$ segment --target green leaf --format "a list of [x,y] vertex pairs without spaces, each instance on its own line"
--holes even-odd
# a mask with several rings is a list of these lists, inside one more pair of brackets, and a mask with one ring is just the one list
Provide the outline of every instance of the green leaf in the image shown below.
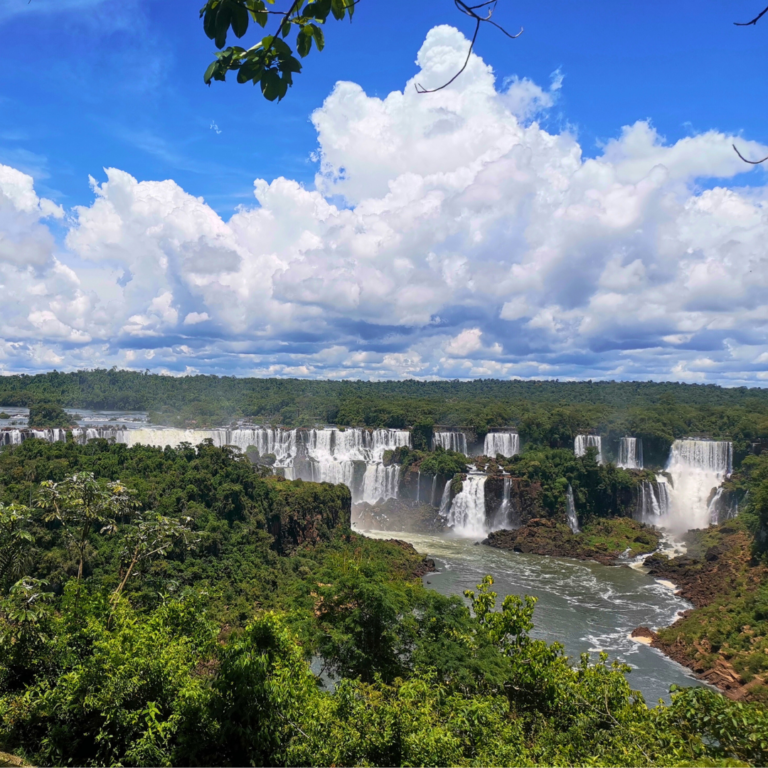
[[292,56],[290,56],[281,60],[278,69],[285,74],[289,74],[293,72],[301,72],[302,66],[298,60]]
[[215,43],[218,48],[223,48],[226,43],[226,39],[232,15],[231,4],[226,0],[220,5],[215,22]]
[[281,80],[276,70],[271,69],[264,72],[261,79],[262,94],[270,101],[274,101],[280,97],[281,85]]
[[213,39],[216,34],[215,26],[218,7],[218,0],[215,0],[207,5],[205,9],[204,23],[204,31],[209,39]]
[[204,80],[205,84],[210,85],[215,71],[217,70],[218,61],[213,61],[206,70],[204,76]]
[[309,26],[318,51],[322,51],[324,47],[324,35],[322,29],[318,26],[314,24],[310,24]]
[[289,45],[279,38],[275,38],[272,42],[272,49],[280,56],[287,56],[291,55],[293,51]]
[[312,33],[308,25],[301,28],[301,29],[297,37],[296,45],[297,51],[302,58],[308,55],[311,49],[312,41]]
[[332,0],[331,7],[333,15],[336,20],[341,20],[344,18],[346,9],[346,3],[342,0]]
[[233,6],[231,23],[233,32],[238,38],[242,38],[247,31],[249,22],[249,15],[247,9],[242,5],[238,4]]
[[332,0],[315,0],[315,2],[310,3],[305,9],[304,14],[308,17],[312,17],[322,22],[326,20],[331,10],[331,4]]

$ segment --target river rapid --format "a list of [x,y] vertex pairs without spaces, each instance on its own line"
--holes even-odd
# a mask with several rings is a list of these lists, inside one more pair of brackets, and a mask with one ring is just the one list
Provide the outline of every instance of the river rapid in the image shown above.
[[507,594],[532,595],[538,598],[534,618],[533,636],[550,642],[559,641],[575,663],[582,652],[608,652],[609,660],[618,659],[633,668],[627,679],[632,688],[640,691],[651,706],[661,699],[669,702],[669,685],[688,686],[700,684],[686,668],[669,659],[658,651],[630,638],[631,631],[641,624],[656,629],[672,624],[682,610],[692,608],[689,603],[676,595],[673,590],[635,568],[604,566],[596,563],[510,552],[476,544],[470,539],[402,533],[364,531],[364,535],[384,539],[396,538],[412,543],[418,552],[435,559],[438,572],[426,575],[424,582],[442,594],[462,596],[465,589],[474,589],[486,573],[493,577],[499,605]]

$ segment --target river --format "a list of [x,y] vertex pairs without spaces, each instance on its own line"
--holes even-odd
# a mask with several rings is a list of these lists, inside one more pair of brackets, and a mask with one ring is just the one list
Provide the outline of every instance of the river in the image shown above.
[[474,589],[484,575],[489,574],[494,578],[494,590],[499,594],[498,605],[506,594],[529,594],[538,597],[532,635],[550,642],[557,641],[563,644],[568,655],[577,660],[580,653],[606,651],[610,660],[617,659],[632,667],[628,680],[634,689],[641,691],[650,706],[662,698],[669,702],[669,685],[688,686],[700,684],[686,668],[669,659],[658,651],[629,638],[631,631],[641,624],[656,629],[671,624],[680,612],[692,606],[668,588],[636,568],[604,566],[596,563],[510,552],[475,544],[472,539],[431,536],[408,533],[376,532],[366,531],[364,535],[383,539],[396,538],[409,542],[420,552],[435,560],[439,572],[426,575],[424,581],[432,588],[445,595],[462,595],[465,589]]

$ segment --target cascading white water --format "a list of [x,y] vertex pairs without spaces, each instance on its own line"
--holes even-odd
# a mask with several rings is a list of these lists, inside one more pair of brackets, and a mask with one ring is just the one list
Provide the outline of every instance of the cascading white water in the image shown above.
[[440,503],[439,514],[444,517],[447,517],[450,511],[450,505],[451,501],[450,496],[450,488],[452,480],[450,478],[445,484]]
[[601,436],[595,435],[578,435],[575,437],[574,448],[574,454],[579,457],[586,455],[587,449],[593,447],[597,449],[597,459],[598,463],[602,464],[602,447]]
[[487,478],[486,474],[468,474],[464,481],[461,492],[454,497],[448,516],[448,523],[460,536],[475,537],[484,536],[486,531],[485,486]]
[[713,490],[719,487],[732,470],[732,443],[725,441],[693,440],[678,440],[673,443],[666,469],[672,480],[672,485],[669,489],[669,511],[662,524],[675,532],[681,533],[691,529],[707,527],[710,523],[709,501]]
[[508,458],[518,454],[520,451],[520,442],[518,433],[506,432],[493,432],[486,435],[484,442],[483,455],[490,457],[494,457],[498,454]]
[[573,533],[579,533],[580,531],[578,523],[578,519],[575,507],[573,492],[571,485],[569,483],[566,496],[566,508],[568,523],[569,527]]
[[638,487],[637,505],[635,517],[638,521],[654,525],[663,525],[663,520],[669,511],[669,499],[667,482],[659,475],[655,484],[650,481],[642,481]]
[[618,467],[628,469],[643,469],[643,447],[641,439],[633,437],[622,437],[619,442],[619,452],[617,464]]
[[736,517],[738,513],[738,504],[735,494],[730,493],[721,487],[719,487],[708,505],[708,512],[710,521],[710,525],[719,525]]
[[433,449],[440,447],[446,450],[456,451],[468,455],[466,434],[459,432],[434,432],[432,444]]
[[60,429],[8,429],[0,431],[0,445],[19,445],[26,440],[30,438],[35,438],[51,442],[60,442],[66,440],[66,430]]
[[500,506],[493,519],[490,530],[513,529],[520,527],[520,518],[519,511],[513,508],[511,497],[512,479],[508,476],[504,476],[503,481],[503,486],[502,501]]
[[[383,466],[384,451],[410,445],[410,432],[405,430],[349,428],[345,430],[334,428],[303,430],[289,430],[267,427],[245,427],[233,429],[189,430],[166,428],[146,428],[130,429],[117,427],[77,428],[72,429],[73,440],[82,443],[100,437],[114,440],[129,446],[140,445],[177,448],[183,443],[198,445],[209,438],[216,447],[233,446],[243,451],[253,445],[261,456],[275,455],[275,468],[281,469],[287,478],[321,482],[344,483],[352,492],[354,501],[373,502],[398,496],[400,466],[396,465]],[[19,444],[30,436],[52,441],[67,439],[65,430],[13,430],[0,431],[0,444]]]
[[434,506],[434,499],[437,481],[437,473],[433,477],[430,495],[430,502],[429,500],[430,505]]

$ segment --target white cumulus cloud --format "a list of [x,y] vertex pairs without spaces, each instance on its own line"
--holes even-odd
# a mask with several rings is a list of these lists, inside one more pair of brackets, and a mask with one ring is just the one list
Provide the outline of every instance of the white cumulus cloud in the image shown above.
[[[594,158],[585,158],[575,134],[549,132],[533,119],[554,105],[564,80],[558,71],[547,89],[520,77],[498,85],[492,69],[473,53],[465,72],[449,88],[420,96],[413,85],[438,86],[462,65],[468,42],[458,30],[443,25],[430,31],[418,55],[419,73],[400,90],[378,99],[353,82],[339,82],[311,118],[317,131],[319,167],[314,190],[287,178],[254,181],[254,202],[225,221],[202,199],[188,194],[175,181],[141,181],[118,169],[106,169],[102,183],[92,180],[93,203],[71,210],[63,245],[57,245],[46,219],[65,215],[59,207],[37,196],[30,176],[0,165],[0,294],[4,302],[0,364],[6,370],[104,365],[155,366],[158,370],[301,376],[422,377],[536,376],[673,379],[730,383],[762,383],[768,346],[768,194],[765,171],[743,164],[732,151],[733,137],[715,130],[668,143],[647,120],[621,127]],[[759,144],[738,137],[745,152],[767,153]],[[730,179],[748,173],[753,186],[729,187]]]

